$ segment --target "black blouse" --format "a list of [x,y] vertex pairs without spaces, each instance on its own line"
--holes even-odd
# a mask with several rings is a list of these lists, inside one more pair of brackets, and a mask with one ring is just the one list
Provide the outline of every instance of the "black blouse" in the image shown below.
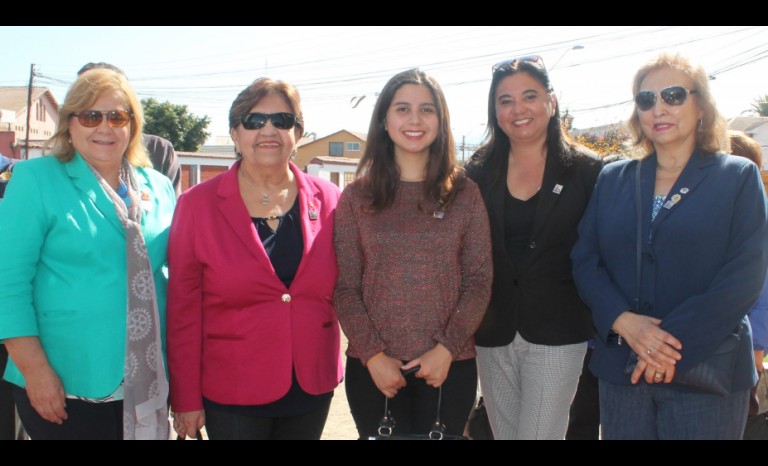
[[539,192],[525,201],[518,199],[511,195],[507,188],[504,204],[504,220],[505,242],[507,253],[511,261],[516,264],[520,264],[530,249],[529,244],[539,197]]
[[301,227],[299,208],[299,200],[298,195],[293,205],[289,211],[282,216],[277,218],[279,222],[276,230],[272,230],[268,223],[269,218],[252,217],[252,220],[274,269],[277,275],[286,287],[289,288],[296,274],[303,255],[303,235]]

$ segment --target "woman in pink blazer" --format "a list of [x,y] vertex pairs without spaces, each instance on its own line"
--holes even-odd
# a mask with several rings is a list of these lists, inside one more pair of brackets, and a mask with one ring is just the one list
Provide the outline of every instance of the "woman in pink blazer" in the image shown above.
[[332,183],[304,174],[290,161],[304,127],[298,91],[290,84],[261,77],[241,92],[232,104],[229,115],[231,136],[239,159],[230,170],[189,190],[180,198],[171,229],[169,247],[168,357],[175,431],[181,436],[193,436],[204,424],[211,439],[320,439],[334,391],[341,379],[340,333],[332,297],[338,270],[333,245],[333,219],[340,190]]

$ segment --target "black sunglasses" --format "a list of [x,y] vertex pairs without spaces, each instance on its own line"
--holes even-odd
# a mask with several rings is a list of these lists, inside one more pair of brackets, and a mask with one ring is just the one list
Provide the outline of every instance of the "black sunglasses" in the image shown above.
[[284,112],[269,114],[254,112],[242,116],[240,120],[244,128],[250,130],[260,129],[264,127],[269,119],[275,128],[287,130],[293,128],[297,123],[295,115],[290,113]]
[[527,56],[522,56],[496,63],[492,67],[492,73],[494,74],[498,71],[502,71],[509,68],[513,68],[519,63],[528,63],[536,66],[542,70],[546,71],[546,69],[542,57],[538,55],[525,55]]
[[103,111],[95,110],[85,110],[78,113],[71,113],[70,116],[76,116],[81,125],[88,128],[98,127],[106,116],[109,126],[113,128],[126,126],[134,116],[132,113],[120,110]]
[[[689,94],[694,94],[698,92],[697,90],[690,90],[680,86],[672,86],[664,89],[659,92],[662,101],[668,105],[673,106],[680,106],[685,102]],[[656,103],[656,93],[653,91],[639,91],[635,97],[635,101],[639,110],[646,111],[654,107]]]

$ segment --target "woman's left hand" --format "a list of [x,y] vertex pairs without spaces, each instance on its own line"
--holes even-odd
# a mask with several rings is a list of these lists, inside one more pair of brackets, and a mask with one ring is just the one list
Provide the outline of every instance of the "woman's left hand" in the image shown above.
[[427,384],[436,388],[441,386],[444,382],[448,375],[453,358],[451,354],[446,347],[439,343],[434,348],[426,352],[419,357],[409,362],[400,369],[407,370],[420,364],[421,368],[415,375],[418,378],[423,378]]
[[649,384],[658,383],[671,383],[674,377],[675,371],[675,365],[667,365],[661,368],[657,368],[650,365],[645,360],[639,359],[631,377],[631,383],[636,384],[644,374],[645,381]]

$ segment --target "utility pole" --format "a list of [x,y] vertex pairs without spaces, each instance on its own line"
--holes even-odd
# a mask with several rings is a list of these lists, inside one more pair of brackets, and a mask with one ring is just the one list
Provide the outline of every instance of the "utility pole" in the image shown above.
[[34,64],[31,64],[30,69],[30,76],[28,89],[27,104],[26,134],[25,147],[25,151],[24,158],[29,160],[29,141],[30,135],[31,113],[32,92],[33,88],[34,68]]

